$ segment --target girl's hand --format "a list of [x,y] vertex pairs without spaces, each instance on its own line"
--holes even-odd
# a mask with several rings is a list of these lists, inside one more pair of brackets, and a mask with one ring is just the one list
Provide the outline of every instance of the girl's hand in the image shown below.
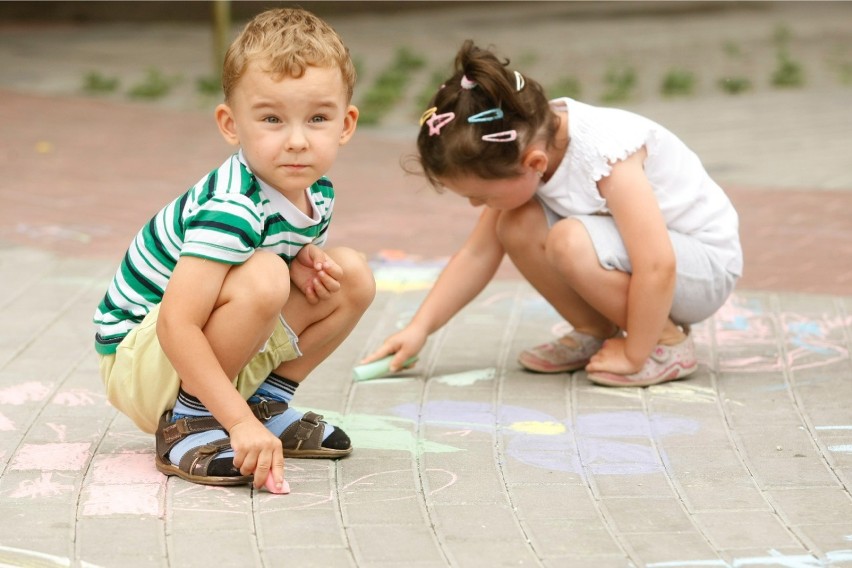
[[601,348],[596,354],[592,356],[586,370],[590,372],[608,372],[623,375],[627,375],[635,373],[642,369],[642,364],[637,365],[629,360],[626,355],[626,339],[621,337],[607,339]]
[[254,486],[259,489],[263,486],[269,475],[273,476],[276,482],[284,482],[284,460],[282,442],[252,415],[232,426],[229,432],[232,447],[235,453],[234,460],[234,466],[238,468],[242,475],[254,474]]
[[341,286],[339,281],[343,275],[343,269],[336,263],[321,249],[315,245],[309,244],[301,249],[291,264],[290,269],[291,280],[306,298],[309,304],[316,304],[331,297],[332,294],[340,290]]
[[425,344],[428,335],[419,328],[410,325],[401,331],[387,338],[383,344],[375,351],[363,359],[360,363],[365,364],[385,357],[389,355],[394,355],[390,365],[390,372],[396,372],[402,369],[404,362],[413,356],[418,354]]

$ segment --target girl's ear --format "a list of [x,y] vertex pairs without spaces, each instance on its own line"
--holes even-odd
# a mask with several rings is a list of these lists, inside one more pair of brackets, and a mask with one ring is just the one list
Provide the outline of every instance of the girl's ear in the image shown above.
[[346,113],[344,119],[343,129],[340,136],[340,146],[345,145],[352,137],[356,129],[357,122],[359,115],[359,109],[353,105],[349,105],[346,110]]
[[536,148],[527,151],[522,160],[522,165],[526,168],[534,170],[541,176],[546,172],[549,163],[549,159],[546,152],[542,149]]
[[226,142],[232,145],[239,145],[239,138],[236,129],[235,122],[232,111],[228,105],[223,103],[218,105],[215,110],[215,117],[219,130]]

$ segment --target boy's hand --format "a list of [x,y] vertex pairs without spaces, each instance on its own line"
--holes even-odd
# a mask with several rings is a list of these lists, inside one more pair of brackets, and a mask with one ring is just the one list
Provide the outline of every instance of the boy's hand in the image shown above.
[[408,326],[399,332],[387,338],[381,347],[363,359],[360,363],[365,364],[393,354],[394,356],[390,364],[390,372],[396,372],[402,369],[404,362],[421,351],[428,337],[427,333],[416,327]]
[[320,301],[327,299],[334,293],[340,290],[341,285],[339,281],[343,274],[342,268],[338,265],[321,249],[315,245],[309,244],[301,249],[291,264],[290,269],[291,282],[303,293],[309,304],[316,304]]
[[235,453],[234,464],[240,471],[242,475],[254,474],[253,484],[258,489],[262,487],[271,473],[277,483],[284,481],[284,460],[282,442],[268,430],[253,415],[243,421],[233,425],[229,431],[232,447]]

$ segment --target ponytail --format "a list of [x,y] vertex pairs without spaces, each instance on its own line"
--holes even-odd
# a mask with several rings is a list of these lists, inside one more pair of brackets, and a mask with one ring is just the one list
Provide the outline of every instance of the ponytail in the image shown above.
[[517,72],[508,69],[509,61],[501,61],[492,51],[478,48],[471,40],[466,40],[455,58],[453,74],[436,93],[422,119],[418,140],[419,162],[425,176],[435,186],[440,186],[439,179],[470,175],[484,179],[500,179],[514,177],[521,174],[521,158],[526,147],[535,140],[543,138],[550,147],[555,137],[558,122],[540,85]]

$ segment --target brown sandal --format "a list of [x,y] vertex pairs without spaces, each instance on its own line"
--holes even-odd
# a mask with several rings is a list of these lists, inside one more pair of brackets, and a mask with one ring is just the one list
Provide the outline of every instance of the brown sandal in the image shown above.
[[[185,480],[199,484],[225,486],[246,484],[252,481],[253,475],[244,476],[232,464],[225,471],[215,475],[210,474],[211,464],[218,454],[231,449],[230,438],[226,437],[190,450],[183,456],[177,465],[170,462],[168,456],[175,444],[189,435],[210,430],[224,429],[212,416],[196,417],[185,417],[172,422],[172,411],[167,411],[161,418],[156,434],[156,450],[155,465],[160,472],[168,476],[175,475]],[[222,469],[219,464],[216,469]]]
[[353,449],[348,439],[340,428],[336,428],[332,436],[339,432],[345,437],[347,447],[340,449],[326,447],[322,445],[326,422],[322,421],[323,416],[308,410],[301,418],[284,430],[280,437],[283,445],[285,457],[302,458],[322,458],[333,459],[343,457],[351,453]]

